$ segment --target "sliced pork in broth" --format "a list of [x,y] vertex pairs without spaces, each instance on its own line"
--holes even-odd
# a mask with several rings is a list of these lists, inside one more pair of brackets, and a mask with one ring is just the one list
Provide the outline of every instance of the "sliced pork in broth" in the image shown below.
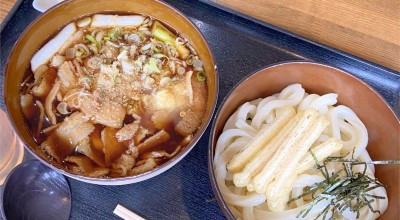
[[189,41],[161,22],[147,16],[137,15],[119,15],[98,14],[82,18],[67,25],[33,55],[30,67],[26,72],[21,91],[21,106],[28,128],[38,144],[42,154],[70,172],[91,177],[121,177],[139,174],[151,170],[165,162],[180,152],[189,143],[200,126],[205,113],[207,98],[207,79],[199,56]]

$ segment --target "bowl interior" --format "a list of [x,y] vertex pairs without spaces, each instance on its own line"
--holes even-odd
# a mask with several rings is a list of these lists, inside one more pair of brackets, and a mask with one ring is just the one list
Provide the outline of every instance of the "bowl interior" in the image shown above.
[[[279,64],[262,70],[250,76],[234,88],[224,101],[216,117],[211,135],[209,157],[212,162],[216,143],[228,118],[233,114],[240,105],[248,101],[262,97],[266,97],[275,93],[279,92],[287,86],[294,83],[301,83],[308,93],[324,94],[333,92],[339,94],[338,102],[351,108],[367,127],[369,140],[367,149],[373,161],[374,160],[400,160],[399,121],[392,110],[382,98],[372,89],[360,80],[340,70],[320,64],[305,62],[295,62],[291,63]],[[389,186],[387,189],[389,200],[389,207],[380,219],[396,219],[399,215],[399,184],[400,186],[399,166],[395,165],[375,165],[376,170],[375,175],[382,183]],[[219,192],[212,173],[211,177],[214,193],[218,198],[220,205],[227,217],[232,216]],[[209,167],[213,163],[209,161]]]
[[[171,26],[184,36],[191,41],[199,56],[203,63],[207,76],[207,82],[208,96],[206,112],[201,126],[195,135],[194,140],[178,155],[174,158],[180,158],[187,154],[203,133],[207,126],[211,118],[216,103],[218,83],[214,60],[210,50],[206,42],[196,27],[183,15],[178,11],[167,5],[158,1],[148,0],[121,0],[117,1],[103,0],[73,0],[71,1],[66,1],[56,6],[39,17],[26,29],[17,42],[10,56],[7,64],[4,82],[4,94],[6,107],[15,130],[31,151],[37,148],[36,144],[25,125],[19,102],[20,83],[22,82],[23,75],[32,57],[37,49],[61,28],[73,20],[86,15],[107,12],[111,13],[115,12],[139,14],[149,15]],[[40,153],[41,160],[46,159]],[[59,167],[55,162],[53,166]],[[128,177],[132,180],[135,177]]]

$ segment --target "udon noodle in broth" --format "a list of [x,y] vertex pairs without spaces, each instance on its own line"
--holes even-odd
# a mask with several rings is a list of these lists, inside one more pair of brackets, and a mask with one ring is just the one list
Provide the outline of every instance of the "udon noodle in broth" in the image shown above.
[[368,135],[366,127],[351,109],[342,105],[335,106],[338,95],[333,93],[323,95],[307,94],[300,84],[291,84],[280,92],[265,98],[261,98],[247,102],[241,105],[227,121],[222,133],[219,137],[216,145],[213,165],[218,186],[223,198],[233,215],[239,219],[376,219],[386,210],[388,203],[385,187],[374,178],[375,169],[373,164],[367,164],[371,159],[366,149],[368,141]]
[[81,18],[68,24],[48,42],[36,52],[26,73],[21,92],[21,107],[28,127],[39,147],[38,152],[70,172],[91,177],[120,177],[136,175],[151,170],[160,165],[181,151],[192,139],[194,134],[200,126],[205,113],[207,96],[207,78],[201,60],[196,51],[188,40],[167,25],[151,17],[138,15],[95,14]]

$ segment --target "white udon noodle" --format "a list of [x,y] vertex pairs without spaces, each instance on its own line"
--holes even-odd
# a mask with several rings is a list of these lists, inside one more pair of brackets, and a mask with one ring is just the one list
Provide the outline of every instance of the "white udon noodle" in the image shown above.
[[[296,217],[306,204],[302,198],[295,201],[291,207],[281,212],[272,212],[268,210],[265,194],[259,194],[255,192],[248,192],[246,187],[238,188],[233,185],[232,174],[228,172],[226,168],[233,155],[242,149],[257,132],[264,126],[268,126],[276,117],[276,109],[285,106],[292,106],[298,111],[310,108],[316,109],[323,115],[327,117],[330,123],[313,146],[325,141],[330,137],[334,137],[343,141],[343,147],[339,154],[351,156],[351,152],[354,148],[354,158],[363,161],[372,161],[366,149],[368,141],[368,134],[365,126],[351,109],[342,105],[336,106],[338,94],[327,94],[322,96],[315,94],[307,94],[300,84],[292,84],[278,93],[263,99],[260,98],[243,104],[237,110],[228,120],[217,142],[213,164],[217,183],[224,200],[236,219],[270,219],[302,219]],[[303,193],[303,188],[324,180],[323,176],[316,170],[299,174],[292,188],[291,197],[297,197]],[[379,210],[382,214],[388,206],[386,191],[382,186],[369,192],[369,194],[383,196],[387,199],[377,199],[371,204],[374,210]],[[322,200],[313,207],[311,211],[305,218],[314,219],[328,204],[326,200]],[[376,219],[379,215],[365,206],[360,211],[360,219]],[[346,209],[340,219],[355,219],[357,214]],[[340,168],[338,163],[329,163],[327,167],[330,173]],[[373,165],[368,165],[366,174],[373,178],[375,170]],[[362,172],[363,166],[354,166],[353,170]]]

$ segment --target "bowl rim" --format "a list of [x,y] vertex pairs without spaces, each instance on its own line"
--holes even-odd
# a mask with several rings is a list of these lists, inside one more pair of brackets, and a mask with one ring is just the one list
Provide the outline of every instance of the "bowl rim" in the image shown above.
[[[203,126],[200,127],[195,134],[191,142],[175,156],[159,166],[151,170],[137,175],[131,176],[111,178],[97,178],[74,174],[55,166],[38,155],[35,151],[25,144],[18,130],[14,124],[14,121],[10,115],[5,96],[5,88],[3,85],[2,93],[6,109],[6,113],[16,134],[23,144],[26,150],[42,163],[68,177],[81,181],[94,184],[103,185],[124,185],[143,181],[156,176],[170,169],[186,156],[196,145],[207,129],[210,123],[213,118],[218,100],[219,88],[219,77],[218,70],[214,55],[204,35],[196,25],[182,12],[168,3],[162,1],[156,0],[156,2],[174,11],[189,23],[193,30],[197,31],[202,41],[205,42],[206,50],[209,52],[211,61],[214,65],[215,79],[215,93],[213,96],[213,102],[210,107],[211,109],[209,117],[204,121]],[[15,52],[15,49],[30,28],[41,19],[52,11],[64,5],[70,4],[73,1],[83,1],[81,0],[71,0],[69,1],[63,1],[53,6],[37,17],[27,26],[15,42],[7,59],[4,77],[5,80],[9,72],[10,59]],[[5,84],[4,80],[3,84]]]
[[399,117],[388,103],[384,97],[372,87],[361,79],[342,69],[325,64],[313,61],[307,60],[293,60],[291,61],[284,61],[267,65],[256,70],[247,75],[241,80],[233,86],[230,90],[225,96],[214,115],[209,137],[208,150],[207,160],[209,177],[212,188],[213,193],[216,198],[218,204],[227,219],[234,220],[235,218],[230,210],[227,205],[219,189],[215,176],[213,165],[214,153],[215,149],[213,146],[213,142],[214,138],[217,138],[215,132],[217,119],[221,113],[222,108],[224,107],[227,102],[229,98],[239,85],[253,77],[263,71],[280,66],[284,65],[301,64],[306,64],[311,65],[320,66],[334,70],[338,71],[352,78],[366,86],[370,90],[381,99],[395,117],[400,124]]

